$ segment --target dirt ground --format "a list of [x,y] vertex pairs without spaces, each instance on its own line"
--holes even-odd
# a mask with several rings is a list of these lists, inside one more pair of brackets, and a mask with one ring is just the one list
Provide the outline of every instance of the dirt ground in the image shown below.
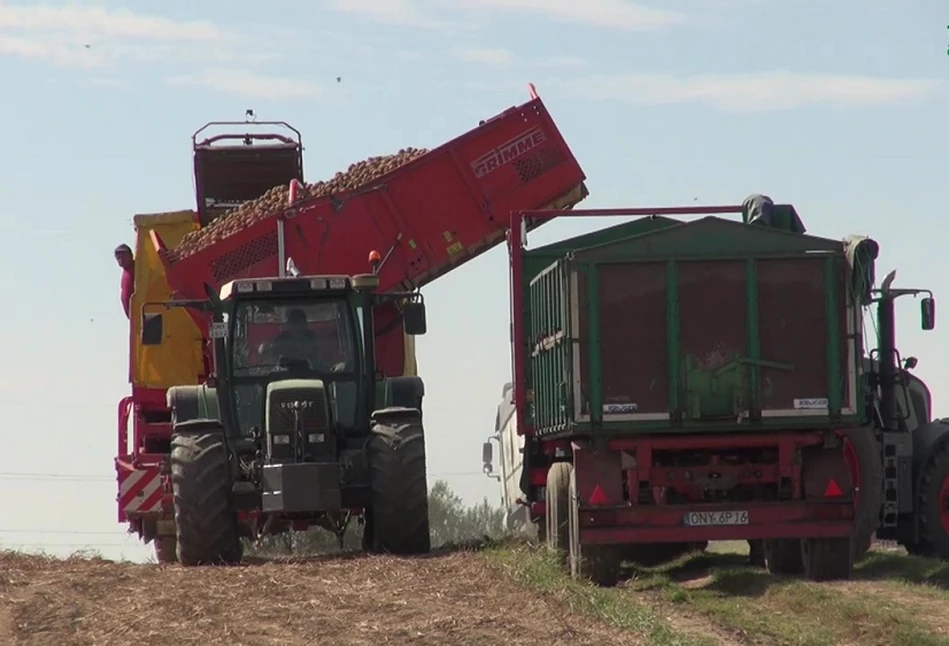
[[457,552],[412,559],[355,555],[313,559],[294,563],[258,562],[230,568],[184,568],[77,558],[62,560],[12,553],[0,553],[0,644],[37,646],[108,645],[274,645],[365,644],[474,645],[637,644],[634,636],[581,615],[498,574],[474,553]]

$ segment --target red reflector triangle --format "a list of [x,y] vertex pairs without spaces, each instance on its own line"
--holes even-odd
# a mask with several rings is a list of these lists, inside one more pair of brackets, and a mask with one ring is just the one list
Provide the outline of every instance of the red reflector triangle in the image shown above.
[[591,495],[588,502],[592,505],[602,505],[607,504],[608,500],[601,488],[597,485]]
[[841,497],[843,493],[835,479],[830,479],[825,489],[824,496],[826,498]]

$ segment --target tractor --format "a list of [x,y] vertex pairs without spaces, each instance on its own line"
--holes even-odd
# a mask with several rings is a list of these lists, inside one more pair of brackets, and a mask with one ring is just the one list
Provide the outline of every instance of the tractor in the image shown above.
[[419,292],[378,293],[378,253],[369,254],[375,272],[361,275],[307,275],[231,280],[217,292],[207,286],[207,299],[146,304],[142,329],[143,345],[161,338],[162,311],[181,306],[209,318],[214,370],[204,384],[171,387],[166,396],[172,419],[171,451],[164,468],[166,485],[173,495],[177,561],[186,566],[239,563],[243,557],[243,541],[316,525],[334,533],[340,542],[353,516],[363,525],[363,550],[414,555],[430,551],[425,451],[421,407],[424,388],[419,376],[382,377],[375,365],[373,314],[375,306],[393,302],[401,309],[404,331],[411,336],[426,333],[425,304]]

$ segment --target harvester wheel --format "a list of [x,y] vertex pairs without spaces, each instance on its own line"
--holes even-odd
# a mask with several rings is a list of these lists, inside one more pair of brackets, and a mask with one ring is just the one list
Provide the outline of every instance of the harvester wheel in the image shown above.
[[153,540],[156,560],[160,564],[171,564],[178,562],[177,553],[177,541],[175,536],[156,536]]
[[770,574],[785,575],[794,575],[801,574],[804,570],[804,564],[802,554],[802,541],[798,539],[769,539],[764,541],[764,557],[765,565]]
[[575,579],[587,579],[600,586],[609,587],[616,585],[619,578],[621,565],[621,555],[619,546],[613,545],[601,545],[581,544],[579,534],[579,498],[577,490],[576,473],[571,467],[569,475],[569,559],[571,575]]
[[917,552],[943,559],[949,559],[949,442],[940,447],[931,457],[922,475],[922,480],[918,495],[919,545],[915,547]]
[[879,524],[884,495],[883,491],[884,471],[882,455],[882,448],[871,430],[864,428],[842,430],[845,440],[845,456],[850,467],[855,489],[855,532],[853,542],[855,559],[869,550],[873,536]]
[[811,538],[801,540],[801,555],[804,567],[804,574],[807,579],[814,581],[847,580],[852,578],[854,566],[854,550],[852,537],[844,538]]
[[573,468],[570,462],[555,462],[549,469],[547,477],[546,494],[546,537],[548,547],[559,554],[565,554],[569,548],[570,537],[569,530],[570,497],[569,489]]
[[419,410],[391,407],[374,412],[369,443],[369,458],[371,473],[371,504],[366,514],[366,520],[364,548],[372,552],[383,552],[406,555],[428,553],[431,547],[424,435]]
[[173,488],[178,560],[185,566],[239,563],[242,557],[242,547],[239,536],[236,515],[231,503],[231,478],[226,445],[223,430],[175,431],[172,438],[171,463],[171,479]]

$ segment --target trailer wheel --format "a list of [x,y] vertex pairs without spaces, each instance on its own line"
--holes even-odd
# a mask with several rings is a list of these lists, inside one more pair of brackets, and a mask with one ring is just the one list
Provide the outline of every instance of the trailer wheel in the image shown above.
[[561,555],[569,550],[569,523],[570,495],[569,491],[571,476],[573,469],[571,464],[567,462],[555,462],[548,470],[546,489],[546,507],[545,530],[548,547]]
[[916,548],[918,552],[944,559],[949,559],[949,442],[940,447],[930,459],[923,473],[918,498],[918,512],[920,543]]
[[175,431],[172,438],[171,463],[171,477],[173,490],[178,560],[185,566],[239,563],[242,557],[242,547],[238,533],[237,518],[231,503],[231,478],[223,430],[212,431],[206,430]]
[[753,567],[762,568],[766,567],[765,548],[764,541],[759,539],[749,540],[749,559],[750,563]]
[[177,553],[177,541],[175,536],[156,536],[153,540],[155,556],[158,564],[171,564],[178,562]]
[[575,579],[587,579],[600,586],[609,587],[616,585],[619,578],[621,563],[621,556],[619,546],[611,545],[581,545],[579,534],[579,497],[577,492],[576,475],[574,470],[570,468],[569,489],[569,559],[571,575]]
[[854,498],[855,512],[854,556],[858,557],[868,551],[872,543],[873,536],[879,524],[884,495],[882,487],[884,476],[882,448],[870,429],[858,428],[841,431],[844,441],[844,454],[849,466],[855,490]]
[[794,575],[801,574],[804,570],[804,564],[802,554],[801,539],[769,539],[763,541],[765,567],[771,575]]
[[801,555],[804,567],[804,574],[807,579],[813,581],[847,580],[852,578],[854,566],[854,553],[853,538],[810,538],[801,540]]
[[366,540],[364,546],[370,551],[406,555],[429,553],[431,546],[424,434],[419,410],[392,407],[374,412],[368,448],[371,477],[371,505],[366,514]]

